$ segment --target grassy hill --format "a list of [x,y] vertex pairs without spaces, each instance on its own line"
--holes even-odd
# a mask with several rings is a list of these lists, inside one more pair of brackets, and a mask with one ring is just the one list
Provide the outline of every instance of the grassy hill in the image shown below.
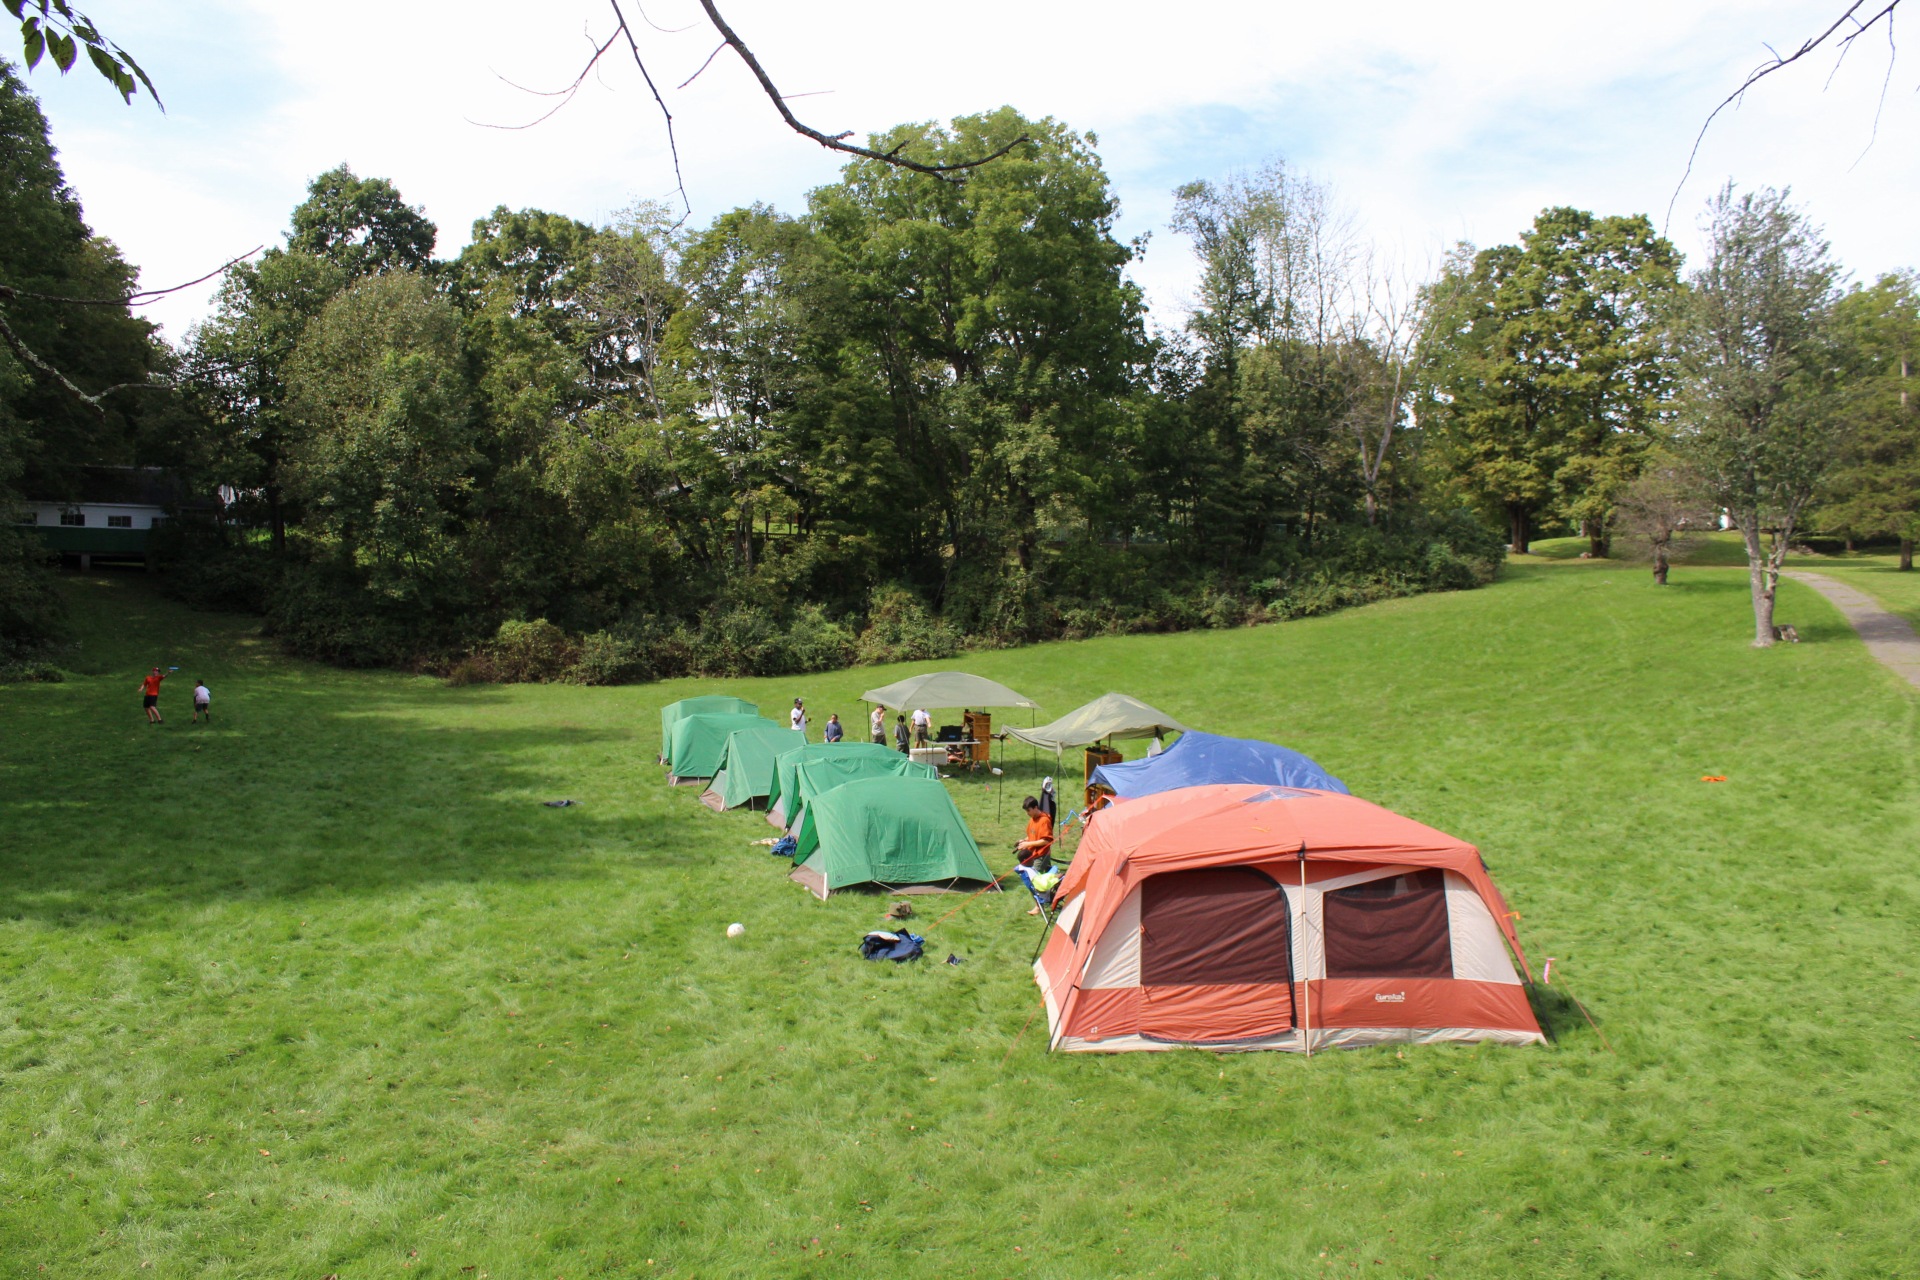
[[[1253,630],[1100,640],[973,656],[955,664],[1028,692],[1047,717],[1119,688],[1211,731],[1270,737],[1310,753],[1366,796],[1481,845],[1534,959],[1557,958],[1538,1008],[1556,1043],[1539,1051],[1449,1046],[1327,1054],[1048,1056],[1026,958],[1038,933],[1019,896],[917,899],[931,963],[868,965],[854,951],[885,899],[807,897],[753,841],[772,831],[757,814],[711,815],[653,766],[661,704],[716,685],[691,681],[624,689],[446,687],[430,679],[323,669],[279,658],[246,620],[184,612],[128,576],[69,582],[84,637],[66,684],[0,688],[0,1251],[10,1274],[202,1276],[1295,1276],[1890,1276],[1913,1272],[1919,1123],[1908,1104],[1920,1059],[1915,694],[1878,667],[1814,593],[1787,583],[1780,611],[1807,643],[1753,652],[1742,569],[1683,567],[1659,590],[1641,567],[1574,561],[1518,565],[1496,586]],[[1015,750],[1002,796],[975,779],[949,784],[997,868],[1016,833],[1017,800],[1052,763]],[[905,674],[902,667],[726,685],[776,711],[797,695],[857,726],[860,691]],[[135,683],[153,663],[178,664],[158,729],[142,723]],[[215,692],[215,724],[188,725],[187,688],[201,675]]]

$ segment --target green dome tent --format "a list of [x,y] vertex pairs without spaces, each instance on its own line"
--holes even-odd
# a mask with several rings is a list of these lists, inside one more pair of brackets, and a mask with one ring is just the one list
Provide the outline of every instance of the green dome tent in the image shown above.
[[678,785],[684,782],[710,779],[716,773],[729,735],[736,730],[755,728],[783,728],[774,721],[752,714],[696,714],[681,717],[673,726],[666,754],[670,783]]
[[888,777],[857,780],[818,794],[809,802],[806,815],[818,834],[818,846],[793,870],[791,878],[822,898],[846,888],[870,884],[895,892],[936,891],[960,887],[963,882],[988,883],[993,879],[975,841],[946,790],[937,779]]
[[662,734],[659,763],[668,763],[673,726],[680,720],[693,714],[735,714],[758,715],[757,705],[735,697],[722,695],[707,695],[677,701],[664,707],[661,712]]
[[783,754],[806,745],[802,732],[777,726],[736,729],[727,736],[717,770],[700,801],[717,812],[764,800],[774,785],[777,759]]
[[782,799],[792,814],[788,828],[797,840],[796,861],[804,861],[818,844],[817,828],[809,818],[809,806],[820,795],[856,781],[877,778],[901,778],[938,781],[939,773],[933,766],[913,761],[895,751],[886,751],[879,757],[865,755],[818,758],[798,763],[788,790]]
[[[879,744],[842,741],[838,743],[810,743],[784,754],[777,763],[774,785],[768,796],[768,819],[773,825],[785,829],[799,816],[799,802],[788,803],[794,795],[795,773],[802,764],[820,760],[863,760],[909,762],[907,757],[892,749]],[[873,774],[853,773],[848,776],[878,776]]]

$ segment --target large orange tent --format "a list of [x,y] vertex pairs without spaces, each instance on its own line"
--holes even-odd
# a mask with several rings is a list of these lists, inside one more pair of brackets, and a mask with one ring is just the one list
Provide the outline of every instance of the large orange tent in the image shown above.
[[1319,1050],[1382,1043],[1469,1041],[1527,1044],[1544,1040],[1512,960],[1528,973],[1508,909],[1474,846],[1348,794],[1257,785],[1191,787],[1118,803],[1093,816],[1057,895],[1062,908],[1035,966],[1055,1050],[1106,1051],[1174,1048]]

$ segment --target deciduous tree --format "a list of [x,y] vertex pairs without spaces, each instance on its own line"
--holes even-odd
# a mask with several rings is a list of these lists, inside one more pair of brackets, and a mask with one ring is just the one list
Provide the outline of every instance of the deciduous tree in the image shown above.
[[1788,201],[1787,192],[1770,189],[1737,194],[1729,183],[1708,206],[1706,260],[1692,277],[1679,339],[1684,385],[1678,441],[1685,457],[1701,475],[1712,500],[1727,511],[1743,536],[1749,566],[1756,648],[1773,645],[1773,608],[1780,568],[1801,517],[1845,442],[1845,420],[1831,402],[1837,371],[1831,324],[1838,269],[1820,232]]

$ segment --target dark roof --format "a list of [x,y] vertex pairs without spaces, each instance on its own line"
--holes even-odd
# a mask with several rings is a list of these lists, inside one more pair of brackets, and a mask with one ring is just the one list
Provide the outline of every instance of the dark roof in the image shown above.
[[74,470],[62,493],[43,495],[41,501],[169,507],[216,507],[220,505],[217,495],[196,494],[177,471],[156,467],[84,466]]

